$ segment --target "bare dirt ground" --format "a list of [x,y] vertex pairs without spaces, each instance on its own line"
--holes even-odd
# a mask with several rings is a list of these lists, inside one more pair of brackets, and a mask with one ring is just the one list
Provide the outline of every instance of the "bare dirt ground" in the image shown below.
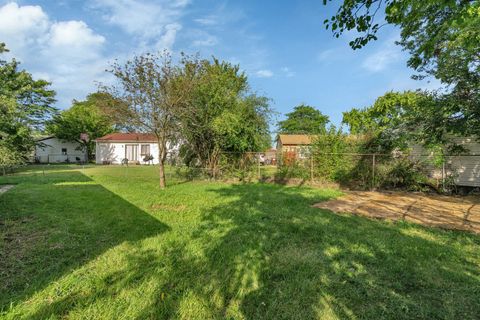
[[404,220],[425,225],[448,229],[464,230],[476,233],[480,233],[480,197],[476,196],[460,197],[452,196],[430,195],[419,193],[395,192],[348,192],[346,195],[334,200],[327,201],[315,204],[314,207],[330,210],[337,213],[350,213],[373,218],[395,220]]

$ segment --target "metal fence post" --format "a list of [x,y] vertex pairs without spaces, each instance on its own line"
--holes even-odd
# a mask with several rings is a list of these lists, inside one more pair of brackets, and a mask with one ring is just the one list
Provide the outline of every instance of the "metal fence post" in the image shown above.
[[258,153],[256,154],[257,158],[257,168],[258,178],[260,181],[261,175],[260,160],[260,153]]
[[442,166],[442,188],[443,190],[441,191],[445,191],[445,174],[446,176],[445,167],[445,156],[443,157]]
[[372,190],[375,189],[375,162],[376,164],[375,154],[373,154],[372,157]]
[[310,157],[310,177],[312,184],[314,180],[314,166],[313,159],[313,155],[311,152]]

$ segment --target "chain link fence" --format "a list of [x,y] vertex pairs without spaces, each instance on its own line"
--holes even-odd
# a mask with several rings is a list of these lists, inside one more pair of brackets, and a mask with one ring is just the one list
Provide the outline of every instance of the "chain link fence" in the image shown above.
[[[166,163],[166,178],[186,181],[195,180],[254,182],[258,181],[291,184],[333,185],[348,189],[367,190],[378,190],[397,189],[418,190],[433,189],[440,192],[456,190],[463,187],[474,188],[480,187],[480,155],[455,155],[411,154],[394,153],[390,154],[324,153],[318,152],[297,154],[290,152],[281,153],[249,152],[245,153],[221,153],[215,162],[210,165],[193,164],[187,165],[178,154],[169,154]],[[135,167],[152,167],[146,175],[154,175],[158,172],[152,168],[159,166],[150,164],[129,165],[94,165],[90,164],[89,167],[123,167],[125,177],[135,177],[136,173]],[[29,169],[23,166],[15,168],[8,168],[3,174],[12,174]],[[45,169],[54,168],[59,165],[36,165],[43,174]],[[80,167],[85,168],[84,164],[73,159],[71,168]]]
[[379,189],[399,189],[418,190],[433,189],[440,192],[456,190],[460,187],[480,187],[480,155],[446,155],[403,153],[380,154],[372,153],[368,154],[354,153],[326,153],[316,152],[307,154],[300,157],[291,155],[287,152],[279,157],[277,177],[309,179],[313,183],[334,182],[345,188],[366,190]]

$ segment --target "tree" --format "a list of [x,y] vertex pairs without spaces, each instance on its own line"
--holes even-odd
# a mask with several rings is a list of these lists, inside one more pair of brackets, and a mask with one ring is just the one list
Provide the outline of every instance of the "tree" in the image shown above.
[[[0,144],[3,149],[2,153],[6,155],[9,151],[13,156],[7,160],[10,162],[14,159],[18,161],[26,160],[35,145],[33,135],[35,131],[43,130],[45,121],[49,119],[56,110],[52,105],[55,101],[55,92],[49,89],[50,83],[44,80],[34,80],[31,74],[24,70],[19,70],[19,63],[14,59],[10,62],[0,59]],[[8,51],[4,43],[0,43],[0,54]]]
[[[371,41],[377,39],[377,34],[383,25],[390,24],[400,27],[401,35],[400,45],[412,55],[407,64],[416,70],[431,72],[445,82],[449,82],[449,76],[443,72],[444,64],[453,58],[458,63],[458,68],[469,69],[468,64],[478,71],[480,40],[480,2],[473,0],[454,0],[448,1],[426,0],[405,0],[401,1],[389,0],[354,0],[343,2],[333,17],[324,21],[328,30],[329,26],[336,37],[350,30],[356,30],[360,35],[349,43],[353,49],[361,48]],[[383,24],[378,21],[378,13],[383,10]],[[460,73],[456,72],[450,76],[454,77]],[[329,1],[324,0],[324,5]]]
[[[109,94],[100,92],[88,95],[86,101],[73,101],[72,107],[56,115],[47,125],[47,132],[54,134],[57,138],[70,141],[74,141],[78,142],[86,153],[88,159],[91,159],[95,145],[95,139],[103,136],[109,133],[113,132],[113,123],[109,117],[101,111],[101,106],[113,99]],[[81,139],[81,134],[88,133],[88,140]]]
[[187,155],[186,159],[190,164],[197,163],[209,169],[214,175],[221,154],[228,152],[231,157],[250,151],[262,151],[270,145],[269,124],[271,111],[267,98],[255,95],[250,93],[246,75],[239,71],[239,67],[226,62],[221,62],[213,57],[213,61],[197,59],[199,57],[190,57],[184,56],[182,63],[182,74],[180,78],[180,88],[190,87],[189,94],[182,104],[178,116],[182,128],[183,152]]
[[326,124],[329,122],[329,118],[318,110],[310,106],[303,104],[295,107],[293,112],[287,114],[287,119],[279,122],[279,133],[296,134],[319,134],[325,132],[326,128]]
[[[419,73],[412,78],[420,79],[430,75],[440,80],[447,88],[446,92],[439,94],[433,94],[438,102],[437,107],[437,112],[443,114],[446,123],[452,125],[447,130],[480,136],[480,1],[464,0],[439,1],[434,0],[354,0],[343,2],[334,16],[330,19],[325,20],[326,27],[331,29],[336,37],[349,30],[355,30],[361,35],[349,43],[353,49],[361,48],[371,41],[377,39],[377,33],[383,25],[390,24],[398,26],[401,31],[401,38],[398,44],[411,54],[407,64]],[[377,14],[381,12],[384,23],[379,23]]]
[[118,84],[108,87],[102,87],[103,91],[111,94],[114,98],[123,102],[111,108],[111,111],[116,113],[115,119],[139,131],[151,133],[156,136],[159,152],[159,184],[162,189],[166,187],[164,166],[167,154],[167,143],[174,143],[178,136],[178,122],[175,117],[179,104],[186,92],[177,88],[176,78],[179,70],[173,65],[171,55],[165,51],[163,53],[155,54],[148,53],[137,56],[123,64],[115,62],[110,72],[117,78]]
[[386,152],[396,148],[404,149],[408,147],[408,143],[412,141],[420,141],[423,143],[436,143],[444,140],[446,131],[441,129],[439,125],[431,125],[438,122],[438,113],[434,112],[437,104],[433,96],[421,91],[407,91],[403,92],[389,92],[378,98],[372,106],[362,109],[358,109],[354,108],[350,111],[343,113],[343,118],[342,123],[348,125],[349,129],[352,134],[360,134],[372,136],[372,147],[377,150],[368,150],[374,152]]

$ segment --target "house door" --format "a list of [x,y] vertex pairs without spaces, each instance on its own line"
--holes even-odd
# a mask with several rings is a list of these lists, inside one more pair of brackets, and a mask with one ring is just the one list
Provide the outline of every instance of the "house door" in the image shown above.
[[126,158],[130,161],[137,161],[138,159],[138,145],[126,145],[125,154],[125,158]]

